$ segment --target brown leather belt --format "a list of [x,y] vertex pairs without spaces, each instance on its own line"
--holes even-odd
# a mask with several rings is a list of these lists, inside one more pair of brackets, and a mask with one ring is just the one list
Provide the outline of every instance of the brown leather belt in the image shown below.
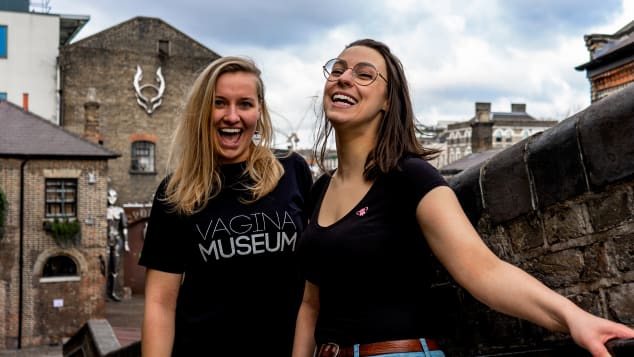
[[[359,345],[359,356],[362,357],[393,353],[414,352],[422,352],[424,350],[419,339],[408,339],[404,340],[395,340]],[[350,346],[342,347],[334,343],[326,343],[319,346],[317,357],[354,357],[354,347]],[[439,350],[438,345],[435,340],[429,339],[425,339],[429,351]]]

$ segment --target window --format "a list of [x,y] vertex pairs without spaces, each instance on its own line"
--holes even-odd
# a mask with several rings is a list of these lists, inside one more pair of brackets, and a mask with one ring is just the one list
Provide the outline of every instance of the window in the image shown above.
[[154,143],[147,141],[137,141],[132,143],[131,160],[131,171],[135,173],[155,173],[155,147]]
[[495,134],[494,132],[495,142],[498,143],[502,142],[502,132],[498,130],[496,130]]
[[7,93],[5,92],[0,92],[0,100],[5,100],[6,102],[7,98]]
[[50,218],[62,218],[77,217],[77,179],[46,179],[45,206],[45,217]]
[[0,25],[0,58],[6,58],[7,56],[7,26],[5,25]]
[[70,257],[63,255],[57,255],[49,258],[46,262],[43,269],[42,277],[50,277],[73,276],[77,276],[77,266],[75,262]]
[[168,40],[158,40],[158,51],[159,55],[164,56],[169,56],[170,52],[170,44]]

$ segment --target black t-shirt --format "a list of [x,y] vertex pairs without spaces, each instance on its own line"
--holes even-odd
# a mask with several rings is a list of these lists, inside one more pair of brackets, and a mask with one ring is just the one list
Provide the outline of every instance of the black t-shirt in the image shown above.
[[189,216],[174,214],[164,200],[166,179],[161,183],[155,196],[139,264],[160,271],[184,274],[177,301],[174,356],[254,356],[266,351],[278,356],[290,356],[297,310],[301,301],[303,282],[297,266],[295,251],[306,224],[305,199],[312,183],[312,177],[306,161],[296,153],[280,159],[286,172],[273,192],[252,204],[243,204],[237,199],[246,193],[238,182],[245,163],[223,165],[223,174],[228,184],[217,197],[213,198],[202,211]]
[[431,252],[416,220],[415,214],[417,205],[425,194],[435,187],[447,184],[437,170],[424,160],[411,158],[402,161],[401,169],[379,176],[367,193],[355,207],[338,221],[327,227],[317,225],[317,218],[330,177],[323,175],[315,184],[310,196],[310,203],[314,208],[299,246],[298,254],[302,270],[307,280],[320,287],[320,310],[316,326],[315,337],[317,343],[334,342],[344,345],[410,338],[433,337],[435,323],[428,294],[434,266]]

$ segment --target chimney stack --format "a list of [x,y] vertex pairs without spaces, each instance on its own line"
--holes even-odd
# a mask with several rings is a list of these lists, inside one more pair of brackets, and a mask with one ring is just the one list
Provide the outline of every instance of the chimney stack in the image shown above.
[[491,107],[491,103],[489,102],[476,102],[475,105],[475,121],[478,122],[489,122],[490,120]]
[[524,103],[512,103],[511,106],[511,112],[516,113],[525,113],[526,111],[526,104]]
[[473,153],[489,150],[492,148],[492,134],[493,122],[491,119],[491,102],[475,102],[475,119],[471,126],[471,149]]
[[96,99],[96,89],[92,86],[88,91],[85,104],[84,103],[85,115],[84,132],[82,136],[87,139],[98,144],[102,144],[103,140],[99,127],[99,115],[98,110],[100,106],[99,102]]

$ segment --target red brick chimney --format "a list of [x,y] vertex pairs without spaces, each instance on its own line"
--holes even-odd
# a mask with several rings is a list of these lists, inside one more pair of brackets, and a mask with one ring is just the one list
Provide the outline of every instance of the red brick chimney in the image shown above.
[[85,119],[84,126],[84,131],[82,135],[86,139],[99,144],[103,144],[103,138],[100,132],[99,125],[99,114],[98,112],[100,105],[96,98],[96,89],[92,87],[88,89],[87,99],[84,105],[85,112],[84,115]]

